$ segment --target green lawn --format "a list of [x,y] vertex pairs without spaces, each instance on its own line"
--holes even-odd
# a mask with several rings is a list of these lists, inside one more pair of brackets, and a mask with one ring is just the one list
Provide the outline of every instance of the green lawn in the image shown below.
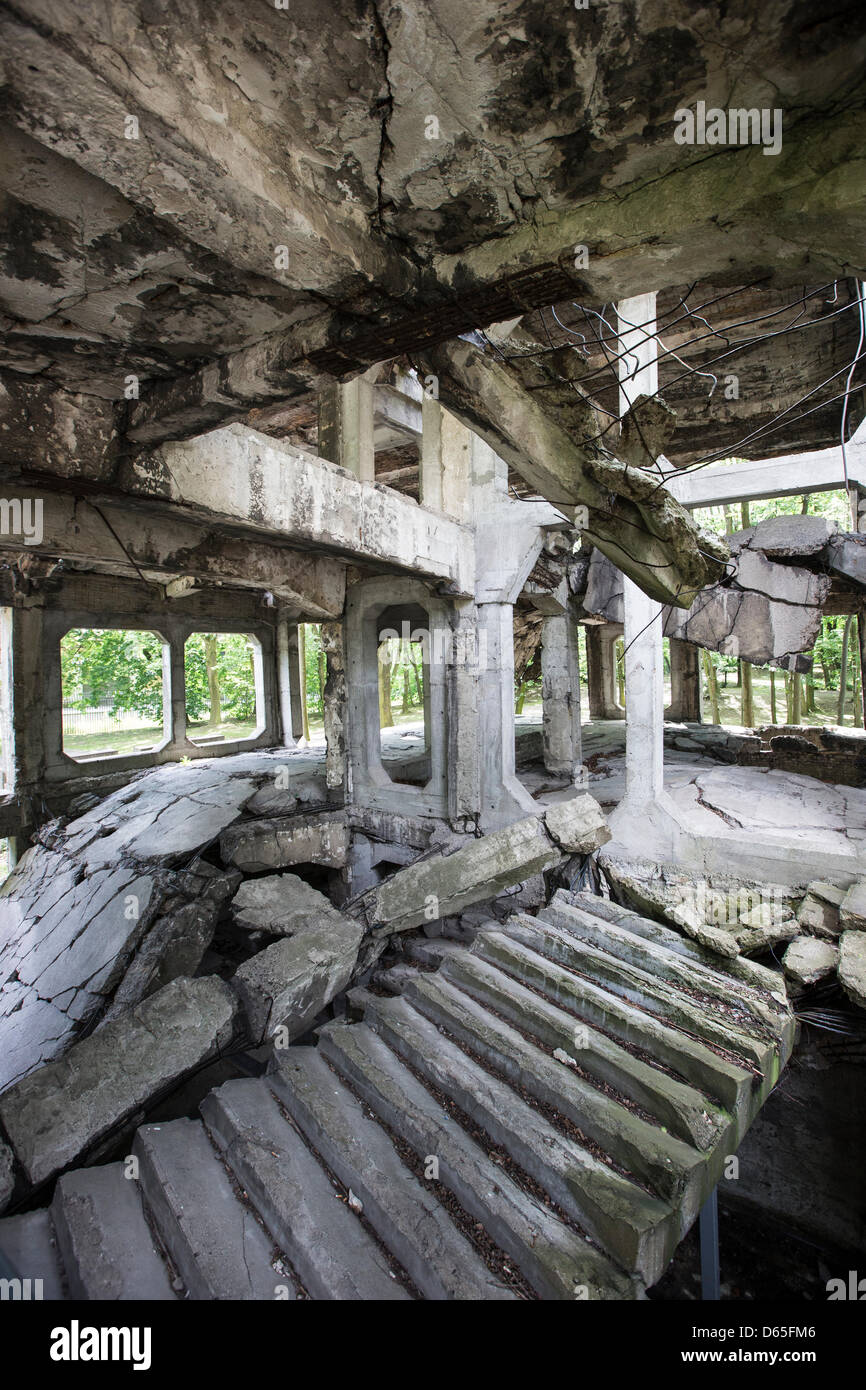
[[[132,753],[137,745],[147,744],[154,745],[162,741],[163,734],[162,725],[151,723],[112,732],[90,735],[64,735],[63,746],[66,753],[73,758],[106,750],[112,750],[118,754]],[[195,739],[223,734],[225,742],[251,737],[256,727],[255,721],[227,721],[214,725],[207,722],[190,723],[187,727],[188,736]]]

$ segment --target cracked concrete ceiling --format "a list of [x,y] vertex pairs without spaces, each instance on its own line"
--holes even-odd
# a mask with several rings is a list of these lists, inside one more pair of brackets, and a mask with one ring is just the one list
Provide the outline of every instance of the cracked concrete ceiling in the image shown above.
[[[574,299],[597,308],[623,295],[709,280],[716,288],[762,281],[776,291],[862,274],[864,39],[860,5],[842,2],[826,17],[808,0],[703,5],[676,0],[554,5],[547,0],[332,0],[291,0],[288,8],[230,0],[80,0],[60,7],[43,0],[1,6],[0,169],[2,236],[0,311],[5,340],[0,363],[44,394],[54,387],[102,399],[123,431],[127,376],[140,377],[143,401],[218,359],[223,386],[240,360],[233,389],[250,409],[283,395],[315,389],[315,372],[292,376],[292,364],[318,356],[317,371],[350,375],[374,359],[386,324],[380,357],[490,322],[492,316]],[[788,399],[781,391],[837,369],[856,336],[853,312],[806,357],[794,358],[787,338],[764,351],[760,396],[725,409],[726,439]],[[674,142],[674,112],[701,99],[717,105],[780,108],[784,118],[783,152],[770,158],[757,147],[694,147]],[[682,457],[700,454],[707,399],[684,392],[677,402]],[[839,406],[809,417],[808,447],[838,436]],[[243,354],[258,346],[280,366],[262,392]],[[575,271],[570,255],[577,242],[589,246],[588,266]],[[212,424],[208,413],[194,415],[185,432]]]

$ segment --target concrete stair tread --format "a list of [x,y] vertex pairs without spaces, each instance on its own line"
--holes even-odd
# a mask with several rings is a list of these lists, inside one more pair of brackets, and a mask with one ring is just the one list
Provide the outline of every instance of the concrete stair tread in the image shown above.
[[384,1129],[366,1114],[351,1092],[340,1082],[317,1048],[289,1048],[269,1077],[273,1089],[325,1163],[362,1203],[365,1216],[427,1299],[485,1300],[512,1299],[515,1295],[499,1283],[435,1197],[409,1171]]
[[[685,957],[715,969],[719,968],[719,958],[717,954],[669,926],[665,926],[629,908],[585,891],[571,893],[565,889],[558,889],[551,903],[563,902],[570,903],[604,920],[666,947]],[[783,1002],[786,998],[784,982],[781,972],[743,956],[724,961],[724,972],[778,998]]]
[[575,1053],[582,1069],[603,1085],[609,1085],[650,1114],[680,1138],[704,1150],[720,1139],[730,1126],[730,1117],[697,1089],[678,1080],[635,1055],[601,1031],[583,1023],[479,956],[466,951],[443,962],[439,973],[470,995],[552,1048]]
[[510,1262],[515,1264],[540,1297],[554,1299],[576,1298],[576,1289],[585,1289],[587,1298],[627,1299],[636,1297],[640,1287],[623,1275],[608,1259],[515,1182],[435,1099],[375,1032],[364,1023],[333,1022],[319,1030],[319,1046],[342,1075],[346,1076],[384,1123],[403,1136],[417,1154],[436,1156],[439,1181],[449,1188],[466,1213],[482,1224]]
[[[632,964],[602,949],[582,941],[552,924],[526,914],[517,914],[504,924],[502,931],[569,969],[576,970],[658,1016],[677,1028],[721,1049],[768,1074],[778,1046],[768,1037],[761,1037],[747,1030],[740,1020],[722,1012],[721,1000],[714,1006],[708,996],[695,997],[644,968]],[[483,939],[486,933],[480,933],[476,942]]]
[[51,1206],[51,1213],[71,1298],[104,1301],[128,1301],[132,1300],[167,1301],[176,1297],[168,1269],[147,1222],[142,1205],[140,1183],[125,1174],[124,1164],[115,1163],[72,1171],[59,1179]]
[[265,1300],[275,1298],[275,1287],[286,1283],[279,1253],[249,1207],[237,1197],[225,1168],[217,1156],[200,1121],[181,1119],[162,1124],[141,1126],[136,1135],[132,1152],[139,1158],[142,1193],[164,1242],[192,1299]]
[[363,1009],[364,1018],[415,1071],[452,1100],[553,1197],[562,1208],[626,1270],[636,1272],[649,1284],[659,1277],[676,1244],[676,1215],[671,1206],[595,1157],[590,1151],[565,1135],[505,1082],[484,1070],[403,997],[388,998],[353,990],[349,996],[354,1006]]
[[350,1207],[341,1199],[325,1170],[283,1114],[265,1079],[229,1081],[207,1096],[201,1106],[202,1116],[226,1161],[255,1204],[275,1240],[286,1253],[305,1292],[313,1299],[351,1301],[361,1300],[398,1301],[411,1297],[397,1276],[399,1266],[385,1254]]
[[41,1209],[0,1220],[0,1251],[16,1275],[23,1280],[42,1280],[41,1296],[44,1301],[62,1300],[65,1296],[64,1282],[65,1276],[49,1210]]
[[785,1044],[787,1057],[793,1042],[794,1025],[790,1010],[762,994],[755,988],[727,975],[720,962],[713,966],[685,957],[666,944],[652,941],[619,924],[602,919],[582,907],[555,899],[537,914],[538,919],[551,924],[672,984],[685,986],[713,995],[742,1015],[744,1028],[766,1033]]
[[[452,982],[438,974],[403,971],[403,994],[428,1018],[466,1046],[514,1086],[565,1117],[606,1154],[615,1165],[634,1175],[660,1198],[677,1204],[683,1212],[682,1230],[684,1235],[715,1182],[704,1153],[629,1109],[621,1101],[597,1088],[570,1066],[523,1037],[519,1031],[461,992]],[[573,1048],[563,1055],[577,1061]]]
[[497,932],[480,934],[470,952],[545,996],[568,1012],[597,1025],[628,1043],[639,1045],[736,1116],[744,1124],[747,1113],[751,1115],[752,1073],[745,1064],[720,1055],[703,1041],[680,1031],[667,1022],[596,981],[568,970],[555,961],[541,955],[516,937]]

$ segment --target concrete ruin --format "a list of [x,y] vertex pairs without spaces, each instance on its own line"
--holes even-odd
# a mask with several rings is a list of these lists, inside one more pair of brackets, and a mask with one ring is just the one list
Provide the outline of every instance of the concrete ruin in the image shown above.
[[[866,992],[866,690],[858,726],[712,724],[702,691],[703,652],[802,675],[827,615],[855,615],[866,662],[866,403],[862,31],[852,10],[809,21],[787,0],[757,22],[744,0],[696,16],[686,3],[546,7],[538,0],[218,7],[207,23],[189,6],[80,0],[55,12],[28,0],[3,10],[0,427],[0,830],[10,864],[0,905],[0,1277],[42,1280],[48,1298],[97,1300],[602,1300],[664,1299],[698,1222],[705,1241],[718,1203],[780,1223],[842,1263],[866,1241],[866,1193],[851,1180],[848,1151],[866,1138],[862,1084]],[[64,642],[76,632],[147,636],[149,733],[75,751]],[[191,643],[242,638],[249,710],[241,726],[194,716]],[[707,150],[674,137],[683,109],[732,100],[753,136]],[[381,685],[390,642],[414,668],[418,717],[386,721]],[[797,1148],[781,1073],[825,1118]],[[317,625],[322,729],[309,730],[305,630]],[[749,503],[802,496],[803,512],[748,520]],[[845,522],[808,513],[809,497],[842,492]],[[700,523],[699,509],[737,506],[724,535]],[[764,108],[783,117],[778,150],[759,138]],[[540,690],[534,715],[515,709],[526,682]],[[203,685],[218,712],[210,657]]]

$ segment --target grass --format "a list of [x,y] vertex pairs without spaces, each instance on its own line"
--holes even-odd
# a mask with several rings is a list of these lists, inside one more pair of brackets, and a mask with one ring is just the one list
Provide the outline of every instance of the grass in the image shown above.
[[[136,745],[145,744],[155,745],[163,740],[162,724],[150,723],[111,732],[91,735],[74,735],[64,734],[63,745],[64,752],[73,758],[113,749],[118,755],[133,752]],[[206,722],[190,723],[187,727],[188,735],[194,739],[222,734],[226,742],[249,737],[256,731],[255,721],[239,721],[227,720],[217,724]]]

